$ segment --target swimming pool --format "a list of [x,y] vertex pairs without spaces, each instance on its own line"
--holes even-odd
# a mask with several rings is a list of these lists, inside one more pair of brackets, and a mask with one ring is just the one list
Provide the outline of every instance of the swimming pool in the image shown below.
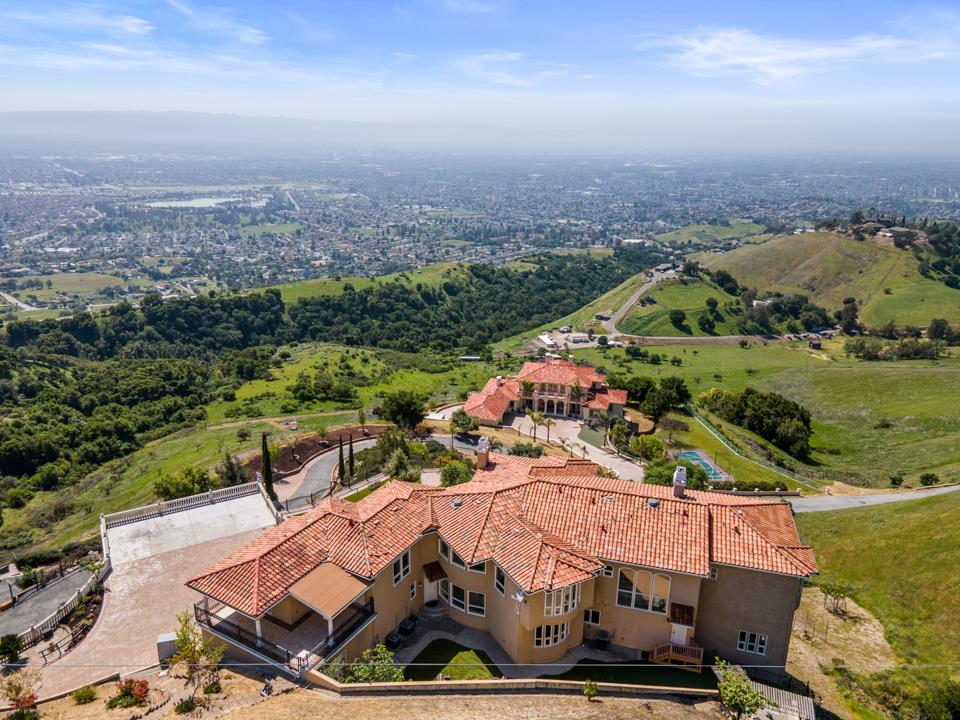
[[701,466],[706,472],[709,480],[715,482],[731,482],[732,478],[727,474],[714,465],[712,461],[700,450],[684,450],[678,455],[678,459],[684,460]]

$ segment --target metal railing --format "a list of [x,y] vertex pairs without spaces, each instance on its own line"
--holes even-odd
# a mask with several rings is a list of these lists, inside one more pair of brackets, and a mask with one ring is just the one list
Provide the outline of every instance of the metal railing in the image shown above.
[[215,611],[204,607],[203,600],[194,604],[194,613],[197,623],[210,629],[232,641],[261,655],[288,672],[292,671],[300,676],[306,667],[304,659],[284,648],[269,641],[230,621],[223,619],[216,615]]
[[350,614],[345,621],[330,634],[322,640],[312,649],[305,660],[307,668],[312,668],[332,655],[363,626],[375,616],[373,597],[370,599],[364,605],[350,605]]

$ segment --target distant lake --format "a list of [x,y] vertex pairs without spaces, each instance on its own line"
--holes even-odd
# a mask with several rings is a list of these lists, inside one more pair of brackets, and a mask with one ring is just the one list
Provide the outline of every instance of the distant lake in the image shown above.
[[158,201],[145,203],[146,207],[159,208],[205,208],[214,207],[221,204],[240,201],[242,197],[203,197],[186,200]]

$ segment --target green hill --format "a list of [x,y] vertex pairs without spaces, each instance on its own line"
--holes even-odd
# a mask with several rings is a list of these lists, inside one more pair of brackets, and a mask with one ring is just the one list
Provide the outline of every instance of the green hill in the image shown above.
[[330,278],[321,278],[301,281],[275,286],[274,289],[279,289],[284,303],[288,306],[302,298],[339,295],[343,293],[344,286],[349,284],[357,291],[374,284],[398,281],[410,286],[419,283],[432,286],[439,285],[448,274],[455,272],[456,263],[439,263],[418,269],[374,277],[358,276],[349,276],[338,279]]
[[[670,279],[661,281],[655,289],[644,296],[656,299],[656,305],[635,305],[619,325],[618,329],[627,334],[659,336],[696,336],[737,334],[736,317],[725,305],[731,304],[739,311],[739,304],[736,298],[714,285],[703,280],[691,278],[687,279]],[[704,332],[698,325],[699,317],[707,315],[714,319],[715,327],[712,333]],[[671,311],[679,309],[686,313],[686,321],[678,326],[673,324],[669,317]],[[717,313],[710,313],[705,303],[711,296],[719,302]]]
[[700,224],[692,225],[671,232],[659,234],[653,238],[658,242],[680,244],[694,243],[699,244],[713,244],[736,238],[743,238],[763,233],[765,226],[748,220],[734,219],[726,225]]
[[778,236],[763,244],[749,245],[723,254],[702,254],[696,258],[710,270],[724,270],[730,273],[743,285],[765,290],[808,295],[813,302],[832,310],[840,307],[844,298],[855,297],[860,307],[861,320],[874,327],[893,320],[898,325],[926,326],[934,318],[943,317],[952,322],[960,322],[960,291],[919,275],[914,257],[909,252],[828,233],[807,233],[799,236]]
[[[960,627],[955,620],[960,614],[960,595],[956,593],[957,569],[960,565],[960,525],[955,521],[960,509],[960,491],[922,500],[833,512],[797,514],[796,519],[802,540],[813,545],[824,582],[842,581],[853,586],[855,600],[881,620],[888,640],[899,656],[912,664],[954,663],[960,640]],[[958,674],[958,668],[931,669],[930,680]],[[922,671],[909,669],[908,664],[901,670],[910,684],[922,678]]]

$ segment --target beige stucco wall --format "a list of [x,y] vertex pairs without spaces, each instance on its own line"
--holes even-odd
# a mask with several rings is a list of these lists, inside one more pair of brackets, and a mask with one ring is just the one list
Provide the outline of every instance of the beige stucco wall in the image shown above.
[[306,615],[312,611],[310,608],[291,596],[287,596],[271,608],[268,614],[289,626],[293,626]]
[[620,568],[639,569],[634,566],[611,563],[614,569],[613,577],[599,577],[594,580],[595,589],[592,605],[586,606],[600,611],[601,615],[599,628],[610,632],[612,644],[635,649],[648,651],[661,644],[671,640],[671,624],[669,620],[669,603],[673,602],[698,607],[701,581],[699,577],[660,571],[648,568],[639,568],[654,573],[659,572],[671,578],[668,611],[666,615],[647,611],[618,607],[616,603],[618,575]]
[[[715,580],[704,580],[701,584],[698,619],[696,639],[707,651],[716,651],[723,658],[744,665],[785,665],[794,613],[798,603],[803,581],[799,578],[721,566]],[[767,634],[767,653],[763,656],[737,651],[738,634],[741,630]]]

